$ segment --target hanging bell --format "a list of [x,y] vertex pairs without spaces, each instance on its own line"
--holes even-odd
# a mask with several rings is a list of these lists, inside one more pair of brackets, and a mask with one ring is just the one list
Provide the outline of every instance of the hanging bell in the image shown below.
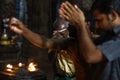
[[8,35],[7,31],[8,25],[6,21],[5,20],[4,18],[3,20],[3,24],[2,29],[3,27],[1,36],[0,41],[0,45],[9,45],[11,42],[10,37]]

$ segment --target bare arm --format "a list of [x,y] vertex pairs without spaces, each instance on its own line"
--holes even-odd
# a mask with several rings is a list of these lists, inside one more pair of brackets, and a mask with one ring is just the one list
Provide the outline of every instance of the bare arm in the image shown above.
[[41,48],[50,48],[52,46],[52,42],[48,39],[40,35],[33,32],[26,27],[22,22],[15,18],[13,18],[9,20],[9,26],[11,30],[21,35],[22,35],[33,44],[36,46],[40,47]]
[[84,14],[81,10],[76,7],[72,6],[69,2],[66,2],[62,4],[60,9],[59,10],[60,17],[64,19],[69,21],[75,28],[76,26],[77,32],[77,34],[79,42],[79,46],[80,54],[81,52],[87,62],[90,63],[96,63],[102,61],[104,58],[101,51],[96,47],[92,41],[90,36],[89,35],[88,31],[86,27],[85,18]]

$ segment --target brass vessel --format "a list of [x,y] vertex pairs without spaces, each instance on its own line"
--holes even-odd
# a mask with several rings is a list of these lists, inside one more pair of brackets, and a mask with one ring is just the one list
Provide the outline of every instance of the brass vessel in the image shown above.
[[9,45],[11,42],[5,30],[4,29],[4,33],[1,35],[0,44],[3,45]]
[[3,18],[2,25],[2,29],[1,33],[2,31],[0,38],[0,45],[8,45],[13,44],[16,37],[17,36],[10,36],[8,25],[7,21],[4,19]]

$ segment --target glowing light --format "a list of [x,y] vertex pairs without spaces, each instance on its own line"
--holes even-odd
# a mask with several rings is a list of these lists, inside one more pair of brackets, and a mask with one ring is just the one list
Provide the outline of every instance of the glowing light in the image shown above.
[[28,71],[33,72],[37,71],[38,69],[36,67],[37,65],[32,62],[28,65]]
[[20,67],[22,67],[26,65],[20,62],[18,65]]
[[13,72],[13,65],[9,64],[7,64],[6,67],[6,71],[11,72]]
[[13,67],[13,65],[9,64],[8,63],[6,67],[10,69],[14,68]]

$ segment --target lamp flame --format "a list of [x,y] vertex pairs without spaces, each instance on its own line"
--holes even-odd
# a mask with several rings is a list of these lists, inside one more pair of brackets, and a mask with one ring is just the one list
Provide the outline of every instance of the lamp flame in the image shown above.
[[32,62],[28,65],[28,71],[33,72],[37,71],[38,69],[36,67],[37,65]]
[[20,62],[18,65],[20,67],[22,67],[26,65]]
[[9,64],[7,64],[6,67],[6,71],[13,72],[13,71],[12,68],[13,70],[13,65]]
[[12,69],[13,67],[13,65],[9,64],[6,65],[7,68]]

